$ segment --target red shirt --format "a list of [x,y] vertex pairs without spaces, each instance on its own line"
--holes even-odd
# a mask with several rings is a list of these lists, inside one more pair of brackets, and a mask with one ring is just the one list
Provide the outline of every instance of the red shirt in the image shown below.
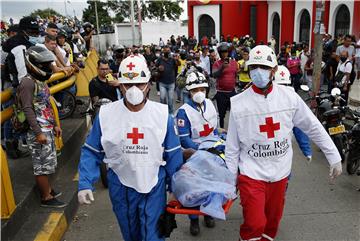
[[[230,60],[229,65],[228,67],[224,68],[222,73],[220,77],[217,78],[217,84],[216,89],[219,91],[223,91],[230,92],[234,90],[235,88],[236,75],[238,66],[237,62],[234,60]],[[213,64],[213,72],[215,72],[220,69],[224,61],[220,59]]]

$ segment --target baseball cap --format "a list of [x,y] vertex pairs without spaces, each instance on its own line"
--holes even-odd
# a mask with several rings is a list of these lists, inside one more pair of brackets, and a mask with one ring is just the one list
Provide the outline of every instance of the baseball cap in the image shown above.
[[36,19],[32,17],[28,16],[23,18],[22,18],[19,23],[19,29],[22,30],[35,30],[39,31],[39,25]]

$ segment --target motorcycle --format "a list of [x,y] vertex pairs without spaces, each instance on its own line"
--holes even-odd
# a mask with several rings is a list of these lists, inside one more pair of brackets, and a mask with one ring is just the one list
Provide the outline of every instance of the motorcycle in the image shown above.
[[329,100],[331,104],[331,109],[325,110],[322,114],[323,120],[322,118],[322,123],[325,128],[328,132],[339,152],[343,163],[344,162],[346,154],[348,150],[348,139],[347,132],[344,125],[343,121],[345,118],[345,113],[348,108],[344,106],[345,100],[342,98],[340,89],[334,88],[331,92]]
[[302,85],[299,87],[311,97],[305,99],[305,102],[310,102],[309,106],[315,115],[319,120],[322,124],[324,118],[323,113],[327,111],[332,109],[332,104],[331,95],[329,94],[325,91],[321,91],[316,95],[313,93],[307,85]]
[[349,175],[351,175],[355,173],[358,169],[360,164],[360,108],[356,109],[358,110],[354,110],[348,109],[351,116],[351,121],[352,119],[355,123],[351,128],[348,133],[349,145],[349,151],[347,156],[346,157],[346,169]]

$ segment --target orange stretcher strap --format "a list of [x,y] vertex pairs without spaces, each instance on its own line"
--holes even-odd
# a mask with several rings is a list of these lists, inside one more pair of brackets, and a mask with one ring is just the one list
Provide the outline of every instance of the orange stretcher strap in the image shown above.
[[[198,210],[199,209],[194,209],[183,207],[179,201],[172,201],[167,204],[167,209],[166,207],[167,212],[175,214],[197,215],[201,215],[202,216],[207,215]],[[233,200],[229,200],[223,205],[223,209],[226,215],[228,213],[235,199]]]

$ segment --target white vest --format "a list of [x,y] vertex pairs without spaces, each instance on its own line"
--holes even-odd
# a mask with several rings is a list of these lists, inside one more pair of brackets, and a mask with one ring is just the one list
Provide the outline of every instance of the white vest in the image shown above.
[[121,183],[126,186],[133,188],[140,193],[149,193],[153,187],[158,183],[158,177],[159,167],[167,164],[162,160],[164,148],[162,146],[166,136],[168,119],[168,109],[166,105],[161,104],[154,102],[148,100],[143,109],[138,112],[131,112],[124,104],[123,99],[101,107],[99,114],[99,118],[102,135],[101,139],[101,143],[105,153],[104,162],[109,164],[109,166],[117,175]]
[[213,131],[217,128],[217,113],[215,108],[213,104],[210,99],[205,99],[205,112],[203,113],[204,117],[201,114],[201,112],[195,109],[191,106],[189,104],[185,104],[179,109],[184,109],[189,120],[191,127],[191,136],[193,141],[197,143],[201,142],[201,137],[211,136],[213,135]]

